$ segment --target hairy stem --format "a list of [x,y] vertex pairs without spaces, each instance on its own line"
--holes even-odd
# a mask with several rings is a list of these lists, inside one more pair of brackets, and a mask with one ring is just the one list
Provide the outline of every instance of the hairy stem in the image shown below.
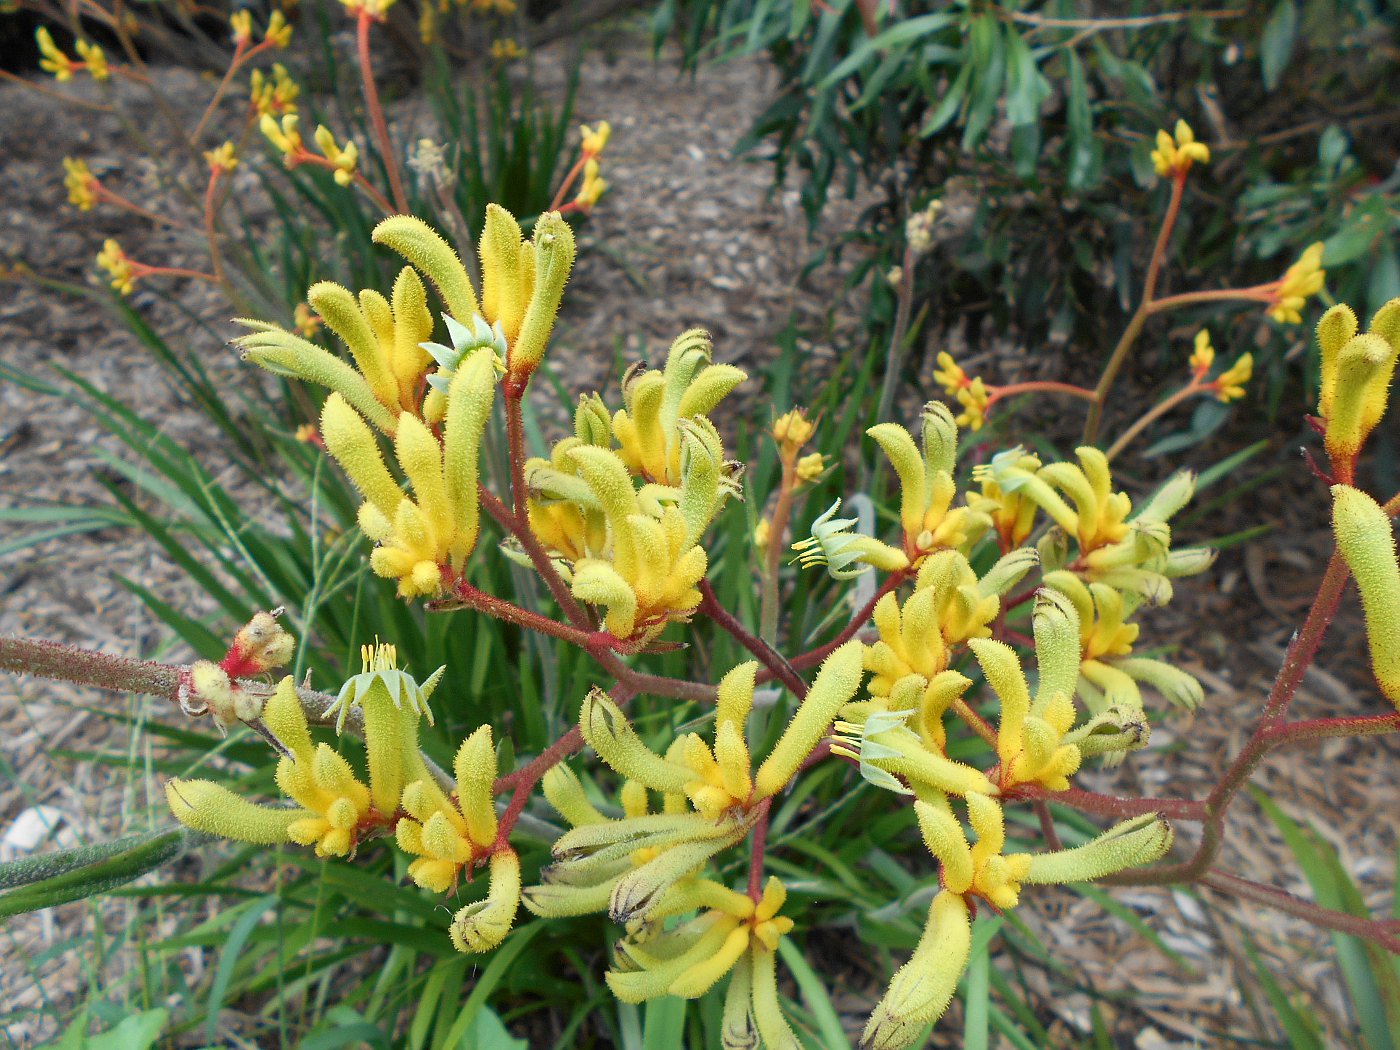
[[370,25],[375,18],[362,6],[357,19],[357,48],[364,96],[367,110],[389,181],[394,204],[400,214],[409,214],[409,209],[397,160],[379,99],[371,62],[369,36]]
[[702,596],[700,611],[733,637],[763,664],[775,678],[781,682],[800,699],[806,696],[808,687],[789,662],[765,640],[753,634],[719,602],[708,580],[701,580],[699,586]]

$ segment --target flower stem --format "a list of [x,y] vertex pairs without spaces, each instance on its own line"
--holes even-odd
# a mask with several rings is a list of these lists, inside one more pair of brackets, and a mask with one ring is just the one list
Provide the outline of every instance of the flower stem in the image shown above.
[[359,12],[357,22],[357,48],[364,96],[367,110],[387,174],[395,207],[399,213],[408,214],[409,209],[398,165],[379,98],[371,64],[369,30],[374,18],[363,6]]
[[780,681],[801,700],[806,696],[808,689],[807,683],[800,677],[788,661],[765,640],[753,634],[732,614],[722,606],[708,580],[702,579],[699,586],[702,596],[700,611],[733,637],[763,664],[776,679]]
[[1205,387],[1194,380],[1146,412],[1127,429],[1118,438],[1105,453],[1105,457],[1111,461],[1149,426],[1158,419],[1196,393],[1204,391]]
[[1096,440],[1102,417],[1104,405],[1129,352],[1138,339],[1149,316],[1159,274],[1179,212],[1187,173],[1180,171],[1173,178],[1168,206],[1154,246],[1145,278],[1140,302],[1114,349],[1094,391],[1094,398],[1087,417],[1082,440],[1086,444],[1092,444]]

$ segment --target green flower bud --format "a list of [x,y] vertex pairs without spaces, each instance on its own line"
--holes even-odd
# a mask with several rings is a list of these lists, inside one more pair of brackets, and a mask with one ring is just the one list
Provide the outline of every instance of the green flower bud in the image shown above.
[[1362,600],[1374,674],[1383,694],[1400,708],[1400,566],[1397,562],[1396,543],[1391,522],[1383,508],[1367,494],[1348,486],[1333,486],[1333,524],[1338,548],[1356,580]]

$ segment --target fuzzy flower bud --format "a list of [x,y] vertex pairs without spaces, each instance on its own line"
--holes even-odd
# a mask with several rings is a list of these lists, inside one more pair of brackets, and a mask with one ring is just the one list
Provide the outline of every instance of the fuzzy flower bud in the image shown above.
[[1400,566],[1397,562],[1396,543],[1390,518],[1379,504],[1365,493],[1344,484],[1332,488],[1334,500],[1333,521],[1338,548],[1357,582],[1363,605],[1373,671],[1384,695],[1400,709]]

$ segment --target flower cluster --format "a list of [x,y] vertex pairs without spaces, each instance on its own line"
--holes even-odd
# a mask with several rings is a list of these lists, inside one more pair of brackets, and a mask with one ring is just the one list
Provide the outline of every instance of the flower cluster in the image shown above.
[[[961,418],[940,402],[927,405],[914,432],[887,421],[866,430],[898,479],[897,522],[885,535],[860,532],[831,505],[792,548],[802,566],[822,566],[838,582],[875,571],[885,582],[844,636],[809,654],[810,683],[757,637],[734,633],[758,659],[670,694],[623,659],[674,646],[662,634],[703,611],[721,621],[705,578],[712,565],[712,525],[744,487],[711,415],[746,375],[716,360],[706,332],[683,331],[658,367],[631,367],[613,409],[596,393],[580,396],[569,433],[536,458],[523,453],[521,399],[544,356],[574,259],[574,236],[557,211],[539,217],[528,241],[515,218],[493,205],[479,241],[479,283],[437,231],[408,215],[384,220],[372,237],[407,260],[389,295],[322,282],[308,290],[303,335],[252,319],[238,345],[254,364],[329,389],[313,439],[338,463],[360,494],[359,529],[375,544],[368,562],[406,598],[445,598],[586,649],[618,682],[582,696],[577,726],[524,766],[501,770],[492,726],[477,726],[458,747],[450,777],[422,758],[418,738],[440,670],[421,685],[397,667],[392,647],[365,648],[362,669],[313,720],[364,737],[364,771],[310,734],[306,697],[286,678],[269,698],[242,679],[285,664],[294,646],[269,613],[242,630],[223,662],[194,664],[181,688],[184,709],[259,728],[281,752],[276,780],[292,807],[261,806],[210,780],[171,780],[170,807],[188,827],[260,844],[295,843],[341,858],[380,838],[408,856],[407,876],[428,893],[452,893],[485,868],[487,893],[456,912],[447,933],[459,951],[489,951],[508,935],[520,906],[545,919],[604,913],[621,929],[604,979],[625,1003],[723,992],[723,1046],[801,1046],[779,996],[777,954],[804,914],[798,885],[764,869],[769,811],[809,766],[843,762],[894,805],[910,804],[929,857],[924,876],[932,897],[920,939],[867,1020],[865,1047],[906,1048],[946,1010],[971,956],[973,916],[1017,907],[1024,887],[1091,880],[1159,860],[1173,843],[1163,815],[1146,811],[1068,848],[1020,846],[1007,832],[1010,807],[1064,795],[1085,762],[1116,763],[1148,744],[1150,695],[1189,711],[1204,703],[1202,685],[1184,669],[1138,650],[1143,612],[1172,600],[1174,580],[1207,570],[1213,551],[1173,545],[1172,520],[1194,495],[1195,476],[1183,470],[1138,500],[1116,485],[1108,453],[1085,443],[1066,461],[1012,447],[993,453],[968,475],[958,467],[960,424],[975,429],[995,395],[944,355],[940,380],[968,395]],[[1379,311],[1366,334],[1344,306],[1323,317],[1320,422],[1334,469],[1337,546],[1361,585],[1376,675],[1384,694],[1400,705],[1400,651],[1387,639],[1399,617],[1400,571],[1386,508],[1352,486],[1351,465],[1382,414],[1400,346],[1400,299]],[[466,580],[484,506],[506,534],[498,553],[540,575],[560,605],[559,623],[478,591]],[[822,424],[798,409],[777,416],[770,431],[782,467],[781,514],[827,469],[821,453],[803,454]],[[535,884],[526,887],[511,832],[535,785],[566,824]],[[1203,330],[1190,357],[1191,391],[1236,399],[1253,366],[1248,353],[1212,381],[1215,352]],[[498,401],[505,401],[513,490],[509,502],[492,494],[481,466],[483,438]],[[713,722],[635,722],[627,707],[641,693],[713,700]],[[616,778],[615,795],[566,759],[586,746]],[[311,310],[345,349],[340,355],[312,341]],[[752,542],[771,553],[787,533],[765,519]],[[583,132],[586,159],[606,145],[607,125]],[[756,705],[757,687],[771,677],[784,686],[771,704]],[[1205,159],[1178,134],[1172,165]],[[734,854],[748,846],[748,879],[740,886]]]

